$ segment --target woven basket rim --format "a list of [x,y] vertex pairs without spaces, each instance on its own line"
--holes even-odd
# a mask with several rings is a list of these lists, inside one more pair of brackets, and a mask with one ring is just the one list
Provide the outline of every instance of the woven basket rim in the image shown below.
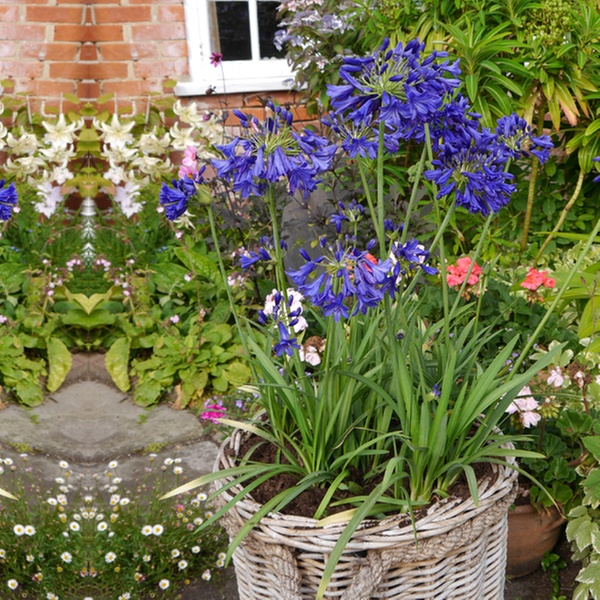
[[[355,535],[383,535],[391,529],[395,531],[394,537],[408,535],[414,537],[417,532],[421,538],[439,535],[441,525],[444,529],[459,516],[471,518],[480,514],[513,491],[518,474],[517,469],[504,465],[491,463],[498,471],[496,478],[486,477],[478,482],[479,497],[477,505],[471,496],[466,498],[453,496],[435,501],[423,508],[418,518],[413,521],[409,513],[400,513],[379,519],[374,518],[364,519],[356,530]],[[260,520],[260,527],[265,527],[275,531],[285,530],[285,536],[294,535],[301,537],[319,535],[336,539],[349,521],[321,525],[318,519],[275,512],[271,512]],[[233,432],[220,446],[213,470],[217,471],[237,465],[227,453],[229,446],[236,455],[241,438],[249,433],[238,429]],[[236,510],[248,518],[263,506],[247,495],[236,503]],[[233,478],[225,478],[214,482],[213,487],[218,490],[224,481],[231,482]],[[220,494],[226,502],[234,497],[227,490]],[[507,463],[516,465],[515,457],[507,457]],[[241,486],[235,486],[231,489],[236,493],[242,490]],[[503,446],[513,447],[509,442]]]

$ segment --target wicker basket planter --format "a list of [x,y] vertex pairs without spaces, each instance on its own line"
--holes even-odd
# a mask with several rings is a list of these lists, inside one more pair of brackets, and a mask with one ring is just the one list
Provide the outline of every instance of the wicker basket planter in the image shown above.
[[[326,597],[347,600],[393,599],[410,600],[448,599],[475,600],[502,600],[504,594],[507,536],[507,511],[514,498],[514,486],[518,472],[507,467],[498,467],[500,472],[495,481],[487,479],[480,482],[478,507],[471,499],[449,498],[433,505],[416,523],[418,541],[416,545],[413,526],[405,514],[378,520],[365,521],[348,544],[329,584]],[[344,526],[318,527],[314,519],[271,513],[248,535],[235,551],[234,560],[240,600],[314,600],[328,556]],[[222,520],[231,539],[244,524],[261,506],[247,497],[235,505]],[[220,450],[215,467],[219,470],[235,466],[234,460],[225,452],[230,449],[237,453],[244,433],[238,431],[225,441]],[[232,498],[227,491],[219,496],[224,503]]]

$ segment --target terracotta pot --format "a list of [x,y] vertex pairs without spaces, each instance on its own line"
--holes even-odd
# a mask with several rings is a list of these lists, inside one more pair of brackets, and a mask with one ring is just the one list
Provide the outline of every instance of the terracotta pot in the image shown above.
[[511,577],[516,578],[530,574],[538,568],[545,552],[550,551],[555,547],[561,532],[562,525],[567,521],[553,505],[550,509],[538,510],[530,504],[516,506],[508,512],[508,549],[506,574]]

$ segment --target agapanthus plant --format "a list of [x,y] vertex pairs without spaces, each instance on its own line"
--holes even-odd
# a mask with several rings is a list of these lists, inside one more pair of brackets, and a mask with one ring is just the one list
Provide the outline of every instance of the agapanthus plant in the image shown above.
[[[296,132],[289,111],[271,105],[265,122],[238,112],[243,134],[220,148],[224,158],[212,161],[217,174],[242,195],[264,195],[270,212],[273,237],[255,251],[243,253],[242,267],[250,267],[263,260],[275,263],[275,291],[255,324],[237,319],[259,397],[256,404],[261,417],[247,423],[224,421],[256,435],[257,444],[274,444],[278,451],[277,469],[246,456],[231,475],[248,493],[257,485],[243,483],[283,472],[297,483],[266,503],[242,531],[248,531],[267,511],[283,510],[294,497],[311,488],[322,488],[324,497],[314,516],[319,519],[349,505],[347,535],[367,516],[412,510],[448,493],[459,477],[464,476],[474,497],[478,490],[474,463],[505,461],[507,455],[532,455],[505,448],[507,440],[496,428],[517,396],[534,374],[552,362],[555,350],[526,365],[525,360],[550,311],[530,340],[520,340],[516,335],[493,357],[486,356],[485,347],[493,333],[478,322],[478,301],[464,304],[465,287],[482,273],[474,268],[495,214],[508,203],[517,185],[510,172],[510,164],[535,148],[539,159],[544,161],[549,140],[534,139],[517,116],[499,122],[496,133],[483,128],[457,90],[459,65],[442,62],[443,53],[422,56],[424,46],[416,41],[390,49],[387,41],[369,58],[346,58],[340,72],[343,84],[328,87],[334,112],[325,120],[332,128],[332,142],[307,130]],[[277,185],[285,183],[287,193],[305,195],[313,191],[333,163],[334,152],[341,161],[356,161],[363,184],[355,202],[340,205],[330,220],[336,235],[299,250],[305,264],[285,273],[275,199]],[[384,163],[406,140],[422,146],[413,176],[413,187],[403,224],[386,218]],[[458,274],[447,268],[444,242],[458,205],[486,217],[477,247],[455,283],[448,278]],[[163,188],[160,201],[185,195],[187,201],[197,195],[206,209],[215,242],[219,238],[206,186],[198,180],[192,193],[189,178]],[[428,246],[409,235],[410,221],[421,191],[430,201],[434,237]],[[437,321],[425,313],[420,291],[434,285],[442,294],[443,317]],[[344,546],[344,535],[333,550],[317,598],[321,598]],[[196,486],[228,475],[222,471],[192,483]],[[363,231],[374,231],[374,240],[363,241]],[[452,303],[449,286],[459,287]],[[307,329],[297,327],[300,318],[306,320]],[[552,304],[552,311],[562,295],[560,290]],[[517,352],[510,370],[505,364]]]

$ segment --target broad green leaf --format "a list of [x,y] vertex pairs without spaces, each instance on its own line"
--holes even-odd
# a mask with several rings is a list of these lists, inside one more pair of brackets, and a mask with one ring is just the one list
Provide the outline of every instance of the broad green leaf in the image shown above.
[[232,387],[237,387],[250,381],[252,373],[249,367],[241,361],[234,361],[224,370],[223,375]]
[[580,582],[585,584],[592,585],[598,585],[600,582],[600,562],[593,562],[579,572],[576,579]]
[[79,293],[73,294],[67,292],[67,297],[72,300],[78,303],[89,316],[94,309],[104,300],[108,300],[110,296],[110,291],[104,294],[94,294],[91,296],[87,296],[83,294]]
[[600,296],[593,296],[587,303],[582,313],[578,329],[578,335],[580,339],[586,338],[599,331],[600,331]]
[[72,356],[66,345],[59,338],[51,337],[47,342],[48,362],[49,372],[46,387],[51,392],[56,391],[64,381],[71,368],[72,362]]
[[136,386],[134,393],[134,400],[138,405],[146,407],[155,404],[158,400],[163,391],[163,387],[158,382],[152,381],[146,381]]
[[583,443],[587,450],[591,452],[599,463],[600,461],[600,436],[589,436],[582,439]]
[[63,324],[83,327],[88,330],[98,327],[115,324],[116,316],[103,309],[94,310],[92,314],[88,314],[82,309],[80,310],[73,310],[66,314],[61,316]]
[[35,407],[42,403],[44,399],[44,394],[41,385],[37,382],[32,381],[28,379],[23,379],[15,383],[14,390],[21,403],[30,407]]
[[115,384],[121,391],[126,392],[130,389],[130,382],[128,372],[130,341],[127,337],[122,337],[115,341],[111,346],[106,354],[105,359],[106,368]]

